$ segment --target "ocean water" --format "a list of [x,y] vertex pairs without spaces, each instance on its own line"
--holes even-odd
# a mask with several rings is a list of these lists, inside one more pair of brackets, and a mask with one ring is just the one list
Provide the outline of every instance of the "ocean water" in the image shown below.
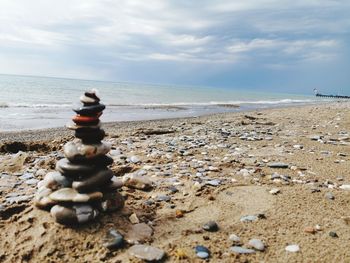
[[224,112],[242,111],[250,109],[256,109],[298,104],[318,103],[320,100],[313,96],[272,93],[254,92],[239,90],[204,87],[191,87],[164,85],[158,85],[80,80],[28,76],[0,75],[0,131],[9,131],[55,127],[63,127],[75,113],[71,109],[79,103],[79,98],[84,91],[94,88],[99,90],[101,100],[107,107],[101,118],[103,122],[142,120],[183,117],[189,117]]

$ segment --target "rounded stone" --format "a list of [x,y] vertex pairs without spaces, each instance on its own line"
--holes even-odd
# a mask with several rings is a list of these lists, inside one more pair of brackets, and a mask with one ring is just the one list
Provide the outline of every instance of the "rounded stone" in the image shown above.
[[84,204],[80,204],[76,205],[73,205],[72,207],[57,205],[53,206],[50,211],[51,214],[55,220],[57,222],[61,224],[67,225],[80,224],[86,223],[95,219],[98,215],[99,214],[97,210],[92,207],[92,206]]
[[231,251],[238,254],[250,254],[255,253],[255,250],[242,247],[238,246],[234,246],[230,248]]
[[103,239],[103,246],[111,250],[117,249],[123,246],[124,242],[124,238],[117,230],[113,229],[109,229],[104,238]]
[[261,240],[257,239],[251,239],[250,241],[249,239],[248,245],[253,248],[260,251],[264,251],[265,250],[265,246],[263,242]]
[[54,201],[61,202],[77,202],[83,203],[102,199],[103,195],[101,192],[80,193],[74,189],[72,188],[62,188],[50,194],[49,197],[50,198]]
[[100,100],[99,93],[97,89],[93,89],[84,93],[85,96],[93,99],[99,102]]
[[231,234],[229,237],[229,240],[235,243],[240,243],[240,237],[235,234]]
[[52,192],[52,190],[44,186],[41,186],[36,193],[34,198],[34,202],[35,206],[41,209],[48,209],[52,207],[54,205],[58,203],[49,197]]
[[203,229],[207,231],[212,232],[218,231],[219,228],[216,222],[214,221],[210,221],[208,222],[202,226]]
[[84,115],[91,115],[95,114],[99,112],[101,112],[105,109],[105,105],[101,104],[97,104],[95,105],[84,105],[84,106],[73,109],[77,114]]
[[144,190],[148,190],[152,188],[153,187],[152,182],[148,177],[144,176],[140,176],[136,174],[128,174],[123,176],[122,180],[125,186],[132,188],[134,188]]
[[204,246],[200,245],[197,245],[195,248],[195,252],[198,257],[204,259],[208,258],[210,256],[210,252],[209,249]]
[[81,128],[76,130],[75,131],[75,136],[83,141],[83,143],[97,143],[101,141],[105,136],[105,131],[102,129]]
[[76,123],[72,122],[68,123],[66,126],[68,129],[72,130],[76,130],[85,128],[94,129],[100,129],[101,125],[101,124],[100,120],[96,125],[77,125]]
[[78,125],[86,126],[89,125],[97,125],[99,122],[99,116],[98,114],[94,116],[87,116],[77,115],[72,118],[73,122],[77,124]]
[[56,171],[52,172],[47,173],[43,180],[38,183],[38,188],[44,186],[53,190],[56,190],[60,188],[69,187],[72,185],[72,180],[64,176],[60,173]]
[[63,158],[56,163],[56,170],[60,172],[62,174],[66,176],[73,177],[85,176],[87,174],[91,174],[96,170],[96,166],[92,164],[93,165],[81,164],[76,164],[69,162],[69,160],[65,158]]
[[162,250],[161,249],[146,245],[134,245],[128,250],[129,254],[140,259],[148,261],[158,261],[162,259],[165,255],[165,252]]
[[98,98],[94,98],[86,95],[86,93],[80,97],[80,101],[85,105],[96,105],[98,104],[100,100]]
[[293,245],[289,245],[285,247],[285,249],[286,251],[294,253],[299,251],[300,249],[299,245],[295,244],[291,244]]
[[107,191],[111,191],[116,190],[120,188],[125,185],[124,184],[123,181],[115,176],[113,176],[110,181],[111,182],[100,188],[104,191],[102,192]]
[[89,160],[106,154],[110,151],[111,147],[112,146],[108,143],[103,142],[96,144],[85,144],[80,140],[74,140],[74,141],[66,143],[63,148],[65,157],[72,162],[79,162]]
[[124,199],[122,195],[118,192],[111,192],[107,193],[104,193],[103,197],[103,201],[100,203],[100,207],[101,211],[108,212],[112,212],[120,209],[124,207]]
[[97,172],[97,173],[85,178],[84,180],[78,181],[73,181],[72,186],[75,189],[79,192],[86,192],[102,185],[104,185],[108,183],[113,176],[113,172],[108,169],[104,169],[106,170],[101,170]]

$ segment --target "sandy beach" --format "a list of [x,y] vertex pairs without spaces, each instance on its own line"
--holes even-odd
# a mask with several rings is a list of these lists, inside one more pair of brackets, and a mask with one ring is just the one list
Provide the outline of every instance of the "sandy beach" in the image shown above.
[[[123,185],[121,192],[125,199],[125,206],[121,211],[101,216],[95,222],[75,228],[66,227],[55,223],[48,213],[34,207],[32,199],[38,182],[50,171],[54,169],[56,161],[63,157],[62,145],[73,138],[72,132],[64,128],[2,133],[0,139],[0,262],[143,262],[130,254],[129,248],[135,243],[147,244],[165,251],[164,262],[204,262],[195,253],[195,246],[200,245],[207,247],[211,253],[207,262],[350,262],[349,242],[350,238],[350,151],[350,102],[335,102],[327,104],[212,115],[199,117],[135,122],[107,123],[103,126],[108,135],[104,140],[112,144],[110,155],[115,161],[111,168],[120,178],[131,173],[146,177],[152,182],[152,190],[133,189]],[[123,234],[126,242],[121,249],[111,250],[104,246],[105,235],[112,228]],[[210,221],[215,221],[219,228],[208,232],[203,226]],[[251,239],[258,239],[264,245],[260,250],[252,245]],[[236,247],[250,249],[250,254],[238,253]]]

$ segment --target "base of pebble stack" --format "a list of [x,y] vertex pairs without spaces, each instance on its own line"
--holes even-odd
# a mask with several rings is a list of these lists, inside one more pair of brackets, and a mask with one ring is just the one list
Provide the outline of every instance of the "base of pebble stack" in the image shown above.
[[56,205],[51,208],[50,212],[53,217],[55,221],[61,224],[68,225],[83,224],[91,221],[95,219],[99,214],[98,210],[87,204],[76,204],[78,205],[68,206]]

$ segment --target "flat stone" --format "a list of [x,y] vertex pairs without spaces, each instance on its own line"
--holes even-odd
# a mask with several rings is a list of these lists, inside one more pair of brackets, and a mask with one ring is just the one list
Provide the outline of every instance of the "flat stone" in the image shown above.
[[148,177],[136,175],[137,174],[128,174],[123,176],[122,180],[125,186],[132,188],[134,188],[144,190],[148,190],[152,188],[152,182]]
[[331,231],[330,233],[329,231],[329,236],[334,238],[338,238],[339,237],[336,232]]
[[73,109],[77,114],[84,115],[91,115],[95,114],[99,112],[101,112],[105,109],[105,105],[101,104],[96,104],[98,105],[84,105],[84,106]]
[[323,136],[321,135],[314,135],[310,136],[310,139],[316,141],[317,141],[323,138]]
[[107,184],[113,176],[113,172],[108,169],[104,169],[106,170],[101,170],[99,171],[95,174],[88,177],[83,180],[77,181],[73,181],[72,186],[75,189],[79,192],[87,192],[94,189],[99,186]]
[[74,205],[71,207],[67,207],[59,205],[56,205],[51,208],[50,212],[53,217],[55,221],[61,224],[68,225],[77,224],[81,224],[86,223],[95,219],[98,215],[98,211],[89,205],[85,205],[79,204],[78,205]]
[[135,213],[134,213],[130,215],[129,220],[132,224],[136,224],[140,223],[139,219]]
[[85,164],[75,164],[71,163],[68,159],[64,158],[63,158],[56,163],[56,170],[60,172],[62,175],[67,176],[74,177],[78,177],[91,174],[96,170],[96,166],[92,164],[89,165]]
[[242,247],[238,246],[234,246],[230,248],[230,251],[235,253],[242,254],[251,254],[255,253],[255,250]]
[[96,144],[100,143],[101,141],[105,136],[106,135],[104,130],[99,128],[91,129],[93,128],[81,128],[75,130],[75,137],[76,137],[82,140],[83,143],[87,143],[87,144],[91,143]]
[[77,124],[77,125],[88,126],[92,125],[96,125],[100,122],[99,118],[100,114],[99,113],[95,115],[87,116],[77,115],[72,118],[73,122]]
[[267,166],[271,168],[282,168],[284,169],[289,167],[289,165],[281,162],[270,162],[272,163],[268,163]]
[[49,198],[53,200],[53,201],[62,202],[81,202],[83,203],[102,199],[103,195],[101,192],[81,193],[80,193],[74,189],[70,188],[64,188],[57,190],[49,195]]
[[84,95],[81,96],[80,99],[81,102],[86,105],[87,104],[95,104],[95,105],[99,103],[100,100],[97,98],[90,97],[84,94]]
[[208,222],[202,226],[203,229],[210,232],[215,232],[219,230],[219,228],[216,222],[214,221],[210,221]]
[[45,175],[44,180],[40,181],[38,184],[38,188],[44,186],[53,190],[58,190],[56,189],[67,187],[71,187],[72,183],[72,180],[62,175],[61,173],[54,171],[55,172],[50,172]]
[[68,129],[76,131],[82,129],[100,129],[101,127],[101,123],[100,121],[95,125],[79,125],[73,122],[68,123],[66,126]]
[[291,244],[293,245],[289,245],[285,247],[285,250],[289,252],[295,253],[299,251],[300,249],[299,245],[295,244]]
[[32,178],[31,179],[25,180],[25,183],[28,185],[35,185],[40,181],[38,179]]
[[39,207],[37,208],[46,209],[50,208],[54,205],[58,203],[57,202],[53,200],[48,196],[53,192],[52,189],[48,188],[44,186],[40,186],[42,187],[39,187],[37,192],[35,193],[34,202],[35,206]]
[[113,229],[109,229],[103,239],[103,246],[111,250],[117,249],[122,247],[124,243],[124,238],[117,230]]
[[263,251],[265,250],[265,246],[263,242],[261,240],[257,239],[251,239],[250,241],[249,239],[248,246],[249,246],[255,249],[256,250]]
[[207,186],[208,185],[215,186],[219,186],[221,184],[221,180],[217,179],[213,179],[213,180],[206,181]]
[[200,245],[197,245],[195,248],[195,252],[197,256],[198,257],[204,259],[205,259],[209,258],[210,254],[210,252],[208,248],[204,246]]
[[309,227],[305,227],[304,230],[305,233],[314,234],[318,231],[313,227],[311,226],[307,226]]
[[85,96],[86,96],[93,99],[98,102],[100,101],[100,98],[99,93],[97,89],[94,88],[90,90],[85,92],[84,95]]
[[240,221],[243,222],[252,222],[258,220],[258,217],[254,215],[246,215],[248,216],[244,216],[240,218]]
[[159,261],[165,256],[165,252],[162,250],[158,248],[146,245],[133,245],[128,251],[128,252],[130,255],[143,260],[150,261]]
[[345,185],[345,184],[338,187],[343,190],[348,190],[349,192],[350,188],[350,185]]
[[171,199],[171,197],[166,195],[159,195],[156,197],[156,201],[161,202],[169,202]]
[[131,156],[129,159],[129,161],[133,163],[137,163],[141,162],[141,159],[139,157],[135,156]]
[[103,190],[109,191],[116,190],[120,188],[125,185],[124,184],[123,181],[119,178],[115,176],[114,176],[110,179],[110,183],[105,185],[106,186],[102,186]]
[[235,234],[231,234],[229,237],[229,240],[235,243],[240,243],[240,237]]
[[144,223],[140,223],[138,224],[132,225],[130,229],[127,233],[125,238],[129,244],[134,244],[142,243],[150,239],[153,234],[153,230],[151,227]]
[[[112,146],[108,143],[103,142],[96,144],[85,144],[80,140],[78,139],[71,142],[66,143],[63,148],[64,152],[65,155],[68,160],[74,163],[75,162],[79,162],[90,161],[97,157],[102,156],[103,156],[109,152]],[[95,164],[97,163],[95,159]],[[101,163],[101,160],[97,160],[100,161]],[[113,163],[113,158],[112,161]]]
[[18,203],[27,202],[31,200],[32,198],[32,196],[28,195],[20,195],[16,196],[12,196],[6,197],[5,201],[7,202],[5,203],[12,205],[10,204]]
[[280,190],[276,188],[274,188],[270,190],[269,193],[273,195],[278,195],[276,194],[280,193]]
[[330,192],[327,192],[325,195],[326,198],[330,200],[334,200],[335,199],[334,195]]
[[25,180],[31,179],[34,178],[34,174],[32,173],[25,173],[19,177],[20,179]]

